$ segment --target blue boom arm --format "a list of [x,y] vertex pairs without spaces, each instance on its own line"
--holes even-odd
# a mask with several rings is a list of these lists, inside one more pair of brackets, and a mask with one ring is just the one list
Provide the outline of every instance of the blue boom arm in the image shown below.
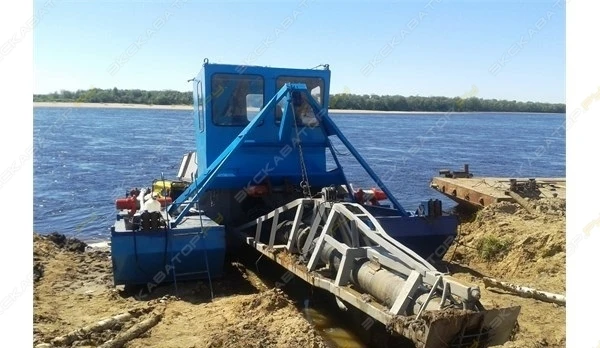
[[[168,208],[168,214],[174,214],[183,203],[189,202],[170,224],[172,228],[178,225],[188,213],[194,202],[198,201],[202,194],[211,188],[211,183],[219,174],[233,154],[241,147],[248,136],[270,113],[283,98],[287,97],[286,104],[280,126],[279,137],[280,142],[289,140],[284,137],[291,129],[296,121],[291,111],[292,107],[293,92],[300,92],[308,101],[316,116],[326,137],[326,145],[332,154],[336,164],[341,170],[341,166],[329,139],[328,136],[334,135],[338,137],[366,171],[369,175],[385,193],[394,206],[402,215],[407,216],[408,214],[358,152],[345,137],[327,114],[327,109],[321,107],[311,95],[305,84],[293,84],[287,83],[277,93],[240,133],[224,151],[212,163]],[[350,188],[344,174],[344,179],[349,190]]]
[[[328,115],[326,108],[321,108],[317,101],[315,101],[305,87],[304,92],[308,101],[312,108],[318,120],[322,125],[323,130],[327,136],[333,135],[337,136],[350,152],[357,160],[363,168],[375,182],[385,193],[390,201],[396,209],[400,211],[402,216],[408,216],[408,214],[396,199],[392,193],[376,174],[343,134]],[[337,159],[334,157],[338,166]]]
[[[170,214],[176,211],[181,204],[188,200],[195,203],[203,192],[204,193],[210,186],[211,180],[218,175],[220,170],[231,156],[242,144],[247,136],[262,120],[267,114],[288,93],[289,86],[286,85],[272,98],[258,114],[240,133],[236,138],[206,170],[202,173],[200,177],[187,188],[169,207],[168,212]],[[171,222],[171,227],[175,227],[189,211],[193,204],[188,204],[175,220]]]

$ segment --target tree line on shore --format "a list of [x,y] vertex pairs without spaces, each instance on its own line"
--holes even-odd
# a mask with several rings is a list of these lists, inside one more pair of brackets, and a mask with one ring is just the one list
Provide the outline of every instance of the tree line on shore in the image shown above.
[[[360,95],[343,93],[330,95],[329,109],[360,110],[393,111],[437,111],[445,112],[449,111],[464,112],[530,112],[553,113],[566,113],[566,104],[558,103],[524,102],[512,100],[483,99],[474,97],[466,98],[455,97],[453,98],[433,96],[429,97],[416,96],[384,95]],[[63,90],[48,94],[33,94],[33,102],[62,102],[105,103],[142,104],[153,105],[191,105],[193,101],[192,92],[183,92],[171,90],[153,91],[134,89],[101,89],[96,88],[88,90],[68,91]]]

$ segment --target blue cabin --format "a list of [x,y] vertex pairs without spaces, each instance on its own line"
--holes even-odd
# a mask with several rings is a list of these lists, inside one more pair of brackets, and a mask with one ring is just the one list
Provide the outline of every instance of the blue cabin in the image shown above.
[[[328,105],[329,99],[330,70],[272,68],[214,64],[205,64],[203,70],[195,80],[194,99],[198,161],[198,173],[201,173],[223,153],[240,133],[258,114],[268,101],[274,97],[285,84],[294,83],[306,85],[312,96],[323,109]],[[294,183],[301,182],[300,159],[295,140],[297,131],[301,137],[303,154],[307,171],[311,177],[311,183],[320,186],[343,184],[344,180],[341,171],[326,172],[326,158],[327,140],[319,125],[319,121],[306,100],[298,107],[297,124],[291,127],[281,125],[286,100],[282,100],[263,115],[264,119],[256,125],[241,147],[233,155],[235,159],[228,162],[211,184],[211,188],[240,188],[260,184],[268,177],[272,185],[282,185],[284,179]]]
[[[406,211],[328,116],[330,71],[327,65],[320,69],[294,69],[215,64],[205,62],[202,71],[193,79],[194,123],[196,138],[196,152],[185,156],[176,179],[168,182],[182,184],[184,188],[175,194],[175,190],[156,192],[152,189],[126,197],[120,206],[118,217],[111,234],[115,284],[146,283],[156,281],[156,274],[165,273],[161,281],[176,281],[179,274],[194,279],[221,275],[230,230],[299,198],[314,197],[330,187],[344,200],[366,204],[367,208],[391,236],[424,257],[439,260],[444,253],[436,252],[439,245],[450,245],[456,235],[457,222],[454,217],[442,216],[439,202],[424,204],[415,214]],[[332,146],[332,137],[341,141],[376,183],[380,194],[365,200],[353,190]],[[163,208],[150,217],[146,208],[152,204],[153,194],[162,200]],[[173,256],[183,252],[188,247],[185,261],[173,262]]]

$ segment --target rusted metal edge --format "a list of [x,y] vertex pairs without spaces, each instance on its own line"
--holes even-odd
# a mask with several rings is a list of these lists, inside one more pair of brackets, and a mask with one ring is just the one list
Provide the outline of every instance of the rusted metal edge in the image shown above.
[[460,204],[482,208],[491,204],[503,201],[514,202],[513,198],[509,196],[503,197],[496,197],[454,184],[444,181],[440,181],[435,178],[433,178],[430,186],[434,189]]
[[293,257],[288,252],[284,250],[285,245],[269,248],[268,245],[255,241],[254,238],[245,236],[242,232],[238,232],[245,240],[247,244],[251,246],[270,259],[279,264],[299,278],[312,285],[326,290],[346,302],[350,304],[364,313],[388,327],[393,328],[395,333],[409,338],[417,344],[423,347],[426,337],[417,335],[413,330],[408,328],[399,332],[395,330],[396,326],[390,325],[399,321],[392,314],[388,313],[389,309],[375,301],[371,296],[366,296],[348,286],[336,286],[333,280],[328,279],[315,272],[309,273],[305,265],[301,264],[297,264]]
[[[417,320],[412,316],[395,316],[389,313],[389,308],[380,304],[370,296],[365,295],[348,286],[336,286],[333,280],[325,277],[316,272],[309,272],[305,265],[298,263],[293,256],[285,250],[285,245],[276,245],[271,248],[264,243],[256,242],[253,237],[249,237],[241,232],[236,233],[249,245],[270,259],[282,266],[287,270],[311,285],[324,289],[386,326],[392,333],[406,337],[413,341],[420,348],[437,347],[442,341],[448,345],[448,337],[453,337],[464,333],[465,328],[476,326],[483,330],[485,318],[489,318],[493,313],[489,311],[477,312],[463,310],[450,312],[438,311],[433,315],[425,315]],[[485,347],[489,344],[485,338],[478,347]],[[447,321],[454,321],[453,325],[448,325]],[[514,313],[514,309],[509,309],[510,313]],[[449,319],[454,316],[453,320]]]

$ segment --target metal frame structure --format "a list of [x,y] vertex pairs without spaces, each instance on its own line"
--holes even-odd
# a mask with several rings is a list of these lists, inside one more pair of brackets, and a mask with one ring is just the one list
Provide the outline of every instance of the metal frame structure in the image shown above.
[[[323,132],[326,140],[325,146],[330,150],[337,165],[341,167],[328,136],[337,136],[379,187],[383,190],[394,207],[401,216],[408,216],[407,212],[396,199],[392,193],[376,174],[330,118],[327,113],[327,109],[320,106],[309,93],[305,85],[288,83],[281,88],[278,92],[261,110],[258,114],[239,134],[221,154],[173,203],[168,210],[168,214],[176,214],[176,216],[170,223],[171,228],[176,227],[188,213],[192,205],[187,203],[181,211],[177,210],[185,202],[197,202],[200,196],[210,188],[213,180],[220,175],[222,170],[238,149],[246,144],[256,127],[263,122],[273,109],[283,98],[287,98],[287,102],[280,125],[279,138],[281,142],[289,139],[284,137],[296,124],[291,107],[294,92],[301,93],[311,106]],[[342,171],[344,184],[350,187]],[[301,142],[301,138],[296,140]]]
[[[203,80],[196,80],[195,102],[198,168],[198,176],[166,210],[171,231],[183,225],[192,208],[201,209],[202,199],[219,190],[224,190],[220,207],[231,208],[231,193],[245,185],[257,167],[256,162],[272,156],[280,148],[291,141],[297,151],[268,178],[280,182],[290,178],[300,181],[304,198],[294,193],[269,206],[270,212],[241,225],[228,223],[227,229],[243,239],[246,243],[306,281],[333,294],[339,307],[345,311],[349,304],[415,342],[420,347],[457,346],[481,347],[503,343],[508,340],[519,312],[519,307],[485,311],[479,302],[480,292],[478,287],[463,284],[450,276],[438,271],[424,256],[436,247],[441,237],[456,236],[456,223],[438,215],[415,216],[406,211],[328,115],[326,95],[322,105],[314,99],[305,83],[287,83],[276,92],[272,86],[264,86],[264,95],[272,96],[247,125],[234,127],[210,124],[212,106],[211,77],[238,70],[232,66],[205,64]],[[331,142],[331,136],[337,137],[386,196],[392,208],[368,207],[357,202]],[[328,95],[329,71],[299,70],[249,67],[245,74],[259,76],[266,82],[277,76],[324,77],[324,92]],[[295,108],[307,102],[319,125],[303,134],[299,131]],[[337,168],[328,172],[325,167],[325,154],[328,149]],[[227,87],[222,93],[228,101],[236,95],[237,87]],[[198,88],[201,84],[206,104],[201,114]],[[276,122],[275,109],[284,100],[281,122]],[[426,248],[419,249],[408,242],[417,238]],[[220,100],[215,109],[221,110],[227,101]],[[208,149],[211,139],[215,140],[214,146]],[[309,176],[315,190],[310,190]]]
[[[408,279],[399,296],[393,301],[394,305],[389,309],[392,315],[407,314],[406,309],[418,287],[430,288],[427,303],[438,289],[442,294],[437,309],[441,309],[446,301],[458,303],[452,296],[456,297],[467,307],[475,308],[475,303],[480,299],[480,289],[476,286],[467,286],[436,270],[434,266],[408,248],[392,238],[385,232],[374,217],[359,204],[327,202],[321,199],[298,199],[235,229],[239,232],[243,231],[255,237],[248,237],[247,242],[255,247],[284,250],[301,255],[308,261],[306,267],[308,272],[315,271],[321,259],[327,259],[323,252],[327,245],[341,253],[341,262],[334,278],[334,284],[337,288],[348,284],[353,267],[351,260],[359,258],[366,258],[373,262],[377,263],[396,274]],[[287,244],[274,244],[280,215],[287,211],[293,211],[295,216]],[[299,240],[300,225],[304,215],[304,208],[307,204],[314,206],[311,216],[312,223],[307,237],[304,241]],[[260,242],[263,232],[263,225],[270,221],[269,242],[265,244]],[[331,235],[337,225],[344,241],[340,242]],[[360,245],[360,240],[367,241],[364,245]],[[247,230],[254,226],[254,233]],[[302,246],[300,249],[296,247],[300,242]],[[318,235],[319,227],[322,227]],[[365,221],[369,222],[371,228]]]
[[[479,287],[465,285],[448,275],[438,271],[424,259],[388,235],[373,216],[359,204],[327,201],[321,197],[295,200],[235,229],[238,234],[246,243],[309,283],[333,294],[340,309],[347,310],[346,303],[351,305],[400,334],[412,339],[420,347],[461,346],[478,347],[501,344],[508,340],[520,309],[516,307],[488,310],[484,310],[479,302],[480,292]],[[275,243],[284,215],[293,217],[291,230],[285,243]],[[454,319],[436,319],[434,313],[441,310],[456,311]],[[301,225],[308,235],[301,239]],[[337,253],[337,266],[332,260],[333,253]]]

